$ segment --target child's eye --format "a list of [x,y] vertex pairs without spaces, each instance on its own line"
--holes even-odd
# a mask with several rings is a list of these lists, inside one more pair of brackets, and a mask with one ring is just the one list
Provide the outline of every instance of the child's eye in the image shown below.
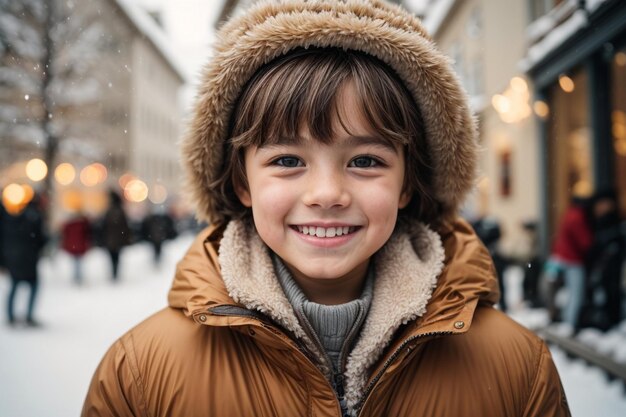
[[303,166],[302,162],[299,158],[291,156],[285,156],[277,158],[273,162],[273,164],[283,167],[289,168],[293,168]]
[[375,158],[368,156],[360,156],[355,158],[349,163],[350,168],[351,167],[360,168],[369,168],[374,167],[380,165],[380,161]]

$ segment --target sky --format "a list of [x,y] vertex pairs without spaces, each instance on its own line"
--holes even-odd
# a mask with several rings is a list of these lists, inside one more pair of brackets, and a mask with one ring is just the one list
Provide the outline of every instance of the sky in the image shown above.
[[174,46],[175,50],[188,74],[193,77],[190,82],[195,83],[200,67],[207,62],[210,53],[210,45],[214,38],[214,27],[224,0],[178,0],[174,1],[158,0],[132,0],[137,4],[148,10],[161,10],[163,25]]

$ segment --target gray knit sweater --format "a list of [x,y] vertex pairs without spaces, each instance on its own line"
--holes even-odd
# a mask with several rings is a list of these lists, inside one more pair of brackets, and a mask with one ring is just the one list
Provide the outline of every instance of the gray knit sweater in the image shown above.
[[371,303],[374,277],[373,268],[369,267],[363,291],[360,298],[341,305],[324,305],[309,301],[293,278],[290,272],[277,255],[273,254],[272,259],[278,279],[302,326],[308,334],[324,351],[335,373],[343,373],[346,359],[367,315]]

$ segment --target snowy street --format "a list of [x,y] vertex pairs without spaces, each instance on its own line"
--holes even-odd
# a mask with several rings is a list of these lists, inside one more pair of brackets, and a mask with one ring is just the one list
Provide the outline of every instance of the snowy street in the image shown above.
[[[182,256],[192,240],[192,236],[187,235],[164,245],[163,262],[160,268],[153,267],[151,248],[143,242],[130,247],[122,253],[120,282],[115,284],[109,281],[109,268],[107,255],[100,249],[91,250],[85,257],[85,280],[82,286],[75,286],[71,279],[72,263],[68,255],[61,252],[40,262],[42,278],[36,316],[42,324],[42,328],[9,328],[3,311],[0,329],[0,417],[33,417],[37,416],[66,417],[79,415],[84,397],[92,374],[104,352],[120,335],[153,312],[166,306],[166,295],[172,279],[176,261]],[[563,382],[574,417],[600,416],[605,417],[621,417],[626,415],[626,395],[620,382],[608,382],[599,370],[587,366],[581,361],[572,361],[561,351],[553,348],[553,354]],[[0,289],[1,303],[4,310],[9,281],[6,276],[0,276]],[[531,322],[538,319],[529,313],[516,312],[516,320]],[[26,291],[18,293],[18,312],[24,311]]]

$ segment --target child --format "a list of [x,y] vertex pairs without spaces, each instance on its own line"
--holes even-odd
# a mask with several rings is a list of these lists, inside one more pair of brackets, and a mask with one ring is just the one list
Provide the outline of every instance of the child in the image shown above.
[[490,257],[467,223],[456,218],[456,210],[473,183],[476,153],[475,126],[465,97],[445,58],[437,51],[417,20],[404,10],[380,1],[311,1],[263,2],[223,26],[215,54],[205,73],[194,121],[184,145],[185,164],[199,216],[213,225],[200,234],[178,267],[167,307],[133,329],[112,346],[94,375],[82,416],[565,416],[570,415],[556,369],[543,342],[492,307],[499,295]]

